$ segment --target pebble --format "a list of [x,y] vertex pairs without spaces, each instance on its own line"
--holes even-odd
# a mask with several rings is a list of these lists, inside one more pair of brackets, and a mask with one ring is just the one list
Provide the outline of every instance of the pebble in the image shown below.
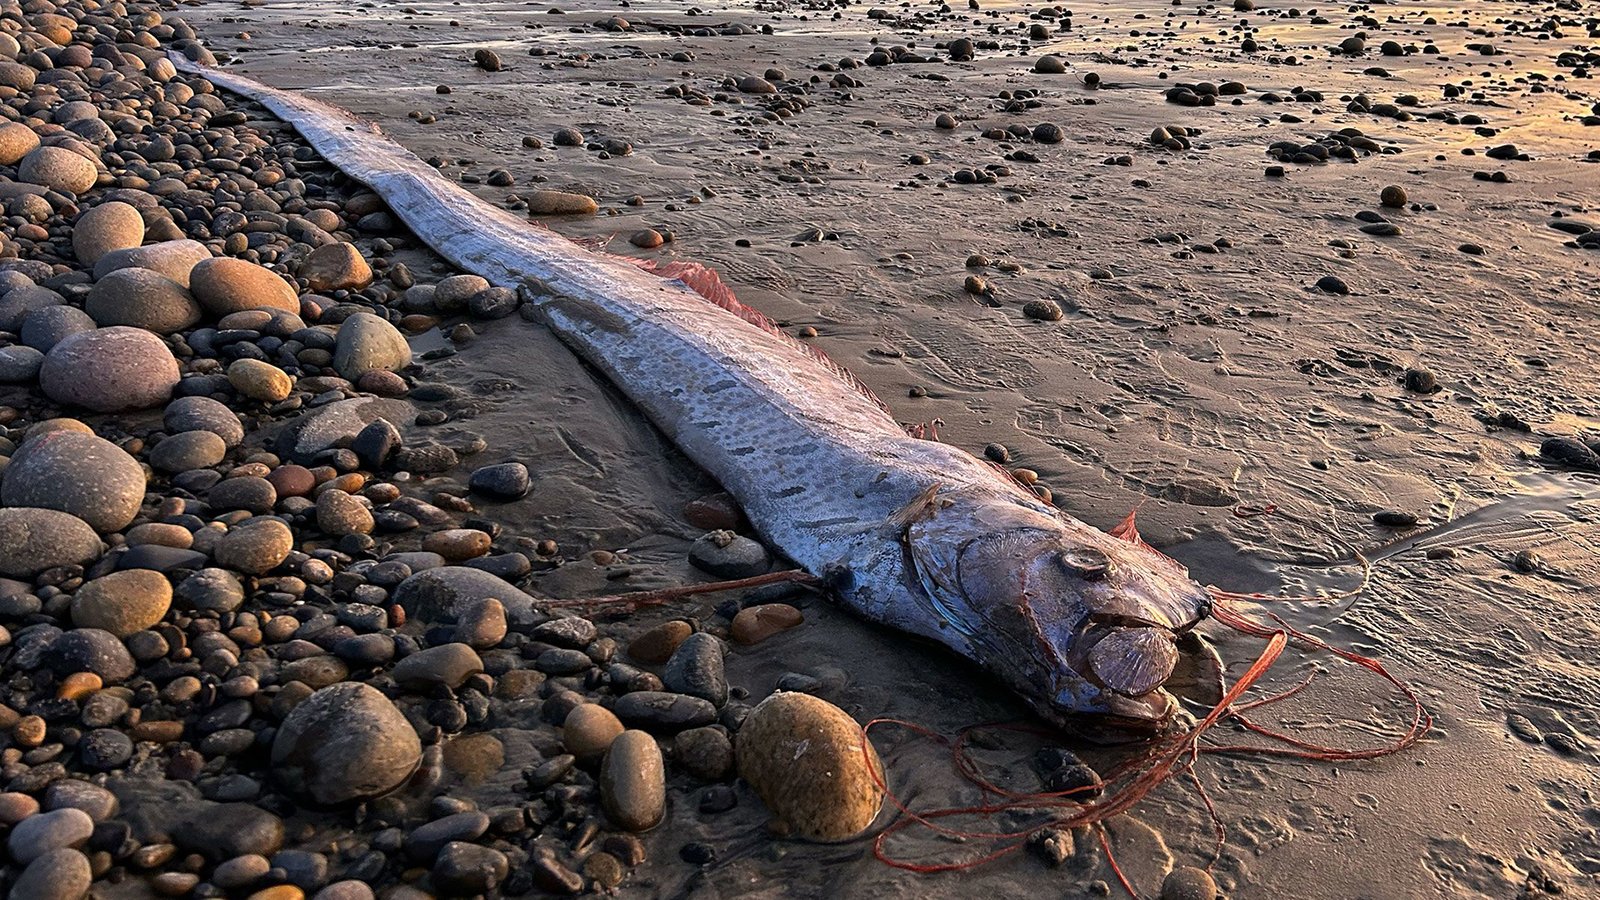
[[293,380],[283,370],[267,362],[254,359],[245,358],[232,361],[227,370],[227,381],[244,397],[266,403],[276,403],[287,399],[293,388]]
[[370,509],[352,495],[340,490],[326,490],[318,496],[315,507],[317,528],[331,536],[342,536],[350,534],[366,534],[371,532],[374,526],[374,518]]
[[393,703],[374,687],[358,682],[345,682],[320,689],[293,708],[278,730],[271,746],[273,775],[291,791],[325,805],[372,799],[387,793],[406,781],[421,763],[421,744],[415,730]]
[[355,291],[365,287],[373,280],[373,272],[370,265],[353,244],[337,241],[317,248],[309,254],[299,270],[299,277],[306,281],[308,290],[317,293],[327,293],[340,290]]
[[718,530],[703,535],[692,543],[689,552],[689,560],[694,566],[711,575],[725,579],[741,579],[765,573],[771,565],[771,558],[765,547],[758,542],[730,531]]
[[391,673],[396,682],[402,685],[424,688],[440,685],[453,689],[458,688],[472,676],[484,670],[482,659],[471,647],[464,643],[454,642],[421,650],[406,657],[396,664]]
[[504,605],[496,598],[486,598],[469,606],[460,617],[455,630],[455,640],[481,651],[495,648],[503,642],[508,633],[508,623]]
[[163,412],[163,425],[168,432],[174,434],[198,430],[211,432],[221,438],[226,448],[238,446],[244,438],[244,429],[238,414],[217,400],[202,396],[189,396],[173,399]]
[[174,474],[195,469],[208,468],[218,465],[226,456],[228,447],[223,438],[213,432],[205,430],[195,430],[175,434],[161,441],[151,452],[149,457],[152,468],[165,473]]
[[1350,294],[1350,288],[1340,277],[1328,275],[1319,279],[1316,283],[1317,289],[1329,294],[1346,295]]
[[298,314],[301,307],[294,288],[276,273],[247,261],[226,257],[209,257],[194,265],[189,274],[189,287],[195,299],[209,315],[219,318],[235,312],[257,309],[275,309]]
[[0,349],[0,383],[13,384],[27,384],[36,381],[44,360],[44,353],[37,349],[27,346],[14,345]]
[[534,598],[493,574],[476,569],[460,566],[440,566],[417,572],[410,576],[395,589],[391,599],[406,612],[407,616],[427,621],[458,619],[463,611],[484,598],[492,597],[500,600],[505,607],[508,619],[513,625],[533,623],[536,603]]
[[28,864],[11,888],[10,896],[30,900],[82,900],[88,893],[94,876],[88,859],[80,850],[63,847],[42,854]]
[[552,190],[538,190],[526,198],[529,212],[534,215],[591,215],[598,212],[598,204],[593,198],[576,193]]
[[7,840],[7,849],[13,859],[26,865],[56,850],[64,848],[81,848],[93,834],[94,822],[87,813],[72,807],[40,813],[23,820],[13,827]]
[[459,562],[481,556],[489,552],[492,546],[492,538],[486,533],[477,529],[457,528],[432,533],[424,537],[421,548],[426,552],[436,553],[448,562]]
[[96,280],[103,279],[112,271],[132,267],[148,269],[172,280],[185,288],[190,288],[192,271],[202,261],[211,259],[210,251],[201,242],[185,239],[153,243],[137,247],[106,252],[95,263],[93,274]]
[[1397,185],[1390,185],[1383,188],[1380,194],[1380,204],[1387,208],[1399,209],[1405,207],[1409,198],[1404,188]]
[[724,668],[725,644],[716,636],[704,632],[691,635],[681,643],[668,661],[662,675],[662,683],[668,691],[704,699],[719,707],[726,703],[728,696],[728,684]]
[[0,555],[0,575],[11,577],[31,579],[40,572],[63,566],[84,565],[96,559],[101,553],[102,545],[94,529],[77,517],[52,509],[18,507],[0,509],[0,546],[6,547],[6,552]]
[[107,201],[91,208],[80,215],[73,225],[72,242],[74,253],[79,262],[91,267],[108,252],[134,248],[142,245],[145,235],[145,222],[139,211],[130,204],[118,201]]
[[178,846],[216,862],[244,855],[270,856],[283,846],[286,826],[278,816],[251,803],[201,801],[188,804],[188,808],[179,813],[178,821],[171,826],[171,838]]
[[1160,895],[1161,900],[1216,900],[1220,892],[1217,885],[1211,875],[1203,869],[1190,866],[1178,866],[1168,873],[1163,882]]
[[599,778],[601,803],[608,818],[620,828],[633,832],[647,831],[661,822],[665,814],[665,768],[661,752],[654,737],[645,731],[629,730],[617,735],[606,752]]
[[803,612],[789,604],[773,603],[753,606],[740,610],[733,618],[730,629],[730,635],[735,642],[746,645],[757,644],[780,632],[801,624],[804,620]]
[[[9,122],[0,126],[0,165],[15,165],[25,156],[40,145],[38,134],[31,128],[19,122]],[[8,68],[17,64],[7,62],[3,64]],[[18,66],[16,70],[27,69],[31,71],[30,67]],[[5,78],[0,73],[0,81]]]
[[465,842],[457,841],[446,844],[434,862],[431,875],[434,886],[447,895],[470,896],[491,894],[510,872],[510,864],[505,854],[496,849]]
[[1027,302],[1023,308],[1024,315],[1029,318],[1040,321],[1059,321],[1065,315],[1059,303],[1050,299],[1040,299]]
[[676,735],[673,742],[673,756],[678,765],[695,778],[710,781],[720,781],[731,777],[735,766],[733,745],[725,732],[719,727],[710,726],[685,730]]
[[122,638],[153,627],[163,619],[172,603],[172,586],[162,574],[148,570],[126,570],[112,573],[88,582],[73,595],[70,610],[73,623],[76,627],[101,629]]
[[53,346],[46,357],[40,371],[40,385],[45,394],[58,403],[109,413],[145,409],[166,403],[180,377],[177,361],[160,338],[146,330],[125,326],[113,326],[71,335]]
[[469,480],[469,487],[474,491],[497,499],[514,500],[525,496],[531,488],[531,478],[528,468],[521,462],[509,462],[481,467],[473,472]]
[[[94,330],[97,326],[92,317],[78,308],[64,305],[56,305],[34,310],[26,314],[19,332],[23,344],[44,353],[48,353],[54,346],[71,335]],[[28,380],[32,380],[37,377],[37,368]]]
[[795,693],[776,693],[757,705],[749,714],[739,732],[736,755],[739,772],[774,815],[800,837],[823,841],[845,840],[862,832],[875,820],[885,796],[874,778],[882,779],[882,767],[874,748],[867,744],[860,726],[843,710],[811,695]]
[[227,532],[216,545],[213,558],[222,566],[252,575],[265,574],[283,563],[294,546],[294,537],[288,526],[280,519],[258,517],[247,520]]
[[18,164],[17,179],[28,183],[42,185],[69,195],[82,194],[95,186],[98,174],[95,164],[84,156],[63,147],[53,146],[40,146],[27,153]]
[[628,655],[635,660],[652,665],[665,663],[688,637],[694,633],[693,627],[688,622],[681,620],[672,620],[653,627],[630,642],[627,649]]
[[708,725],[717,720],[716,706],[703,699],[679,694],[656,691],[635,691],[619,697],[613,707],[613,711],[622,722],[628,726],[671,732]]
[[82,307],[100,325],[129,325],[162,335],[170,335],[200,321],[200,306],[181,284],[148,269],[131,268],[114,271],[95,284]]
[[610,711],[596,704],[584,703],[570,711],[562,723],[562,743],[566,750],[581,761],[599,759],[625,729],[620,720]]
[[370,313],[363,312],[352,315],[340,325],[332,364],[340,375],[350,381],[358,380],[366,372],[377,370],[396,371],[410,365],[412,358],[411,349],[404,336],[386,320]]
[[1034,64],[1033,71],[1042,74],[1064,74],[1067,70],[1065,61],[1057,55],[1047,55],[1039,58]]
[[7,506],[48,508],[71,514],[101,532],[118,531],[130,524],[138,513],[144,499],[146,484],[145,471],[133,457],[116,445],[95,435],[54,429],[29,438],[16,450],[0,484],[0,502]]

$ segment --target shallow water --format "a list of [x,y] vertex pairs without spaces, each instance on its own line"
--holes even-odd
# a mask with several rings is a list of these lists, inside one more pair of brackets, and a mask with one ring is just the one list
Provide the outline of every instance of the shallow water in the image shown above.
[[[1569,248],[1547,222],[1555,211],[1600,221],[1600,167],[1584,159],[1600,133],[1577,122],[1597,93],[1554,62],[1561,50],[1597,43],[1576,26],[1549,40],[1508,32],[1507,23],[1593,17],[1600,6],[1476,2],[1319,8],[1327,22],[1189,4],[1075,2],[1074,30],[1046,42],[1069,59],[1069,75],[1034,76],[1020,3],[898,31],[852,4],[836,22],[797,3],[776,14],[725,3],[688,18],[679,4],[449,3],[308,4],[197,8],[195,20],[219,46],[243,51],[244,71],[276,85],[308,89],[377,121],[421,156],[450,156],[449,175],[509,168],[518,186],[474,189],[494,201],[541,186],[592,191],[613,215],[552,224],[575,237],[615,235],[614,253],[639,226],[670,228],[666,253],[713,264],[746,301],[787,325],[804,326],[909,421],[944,420],[944,439],[975,451],[997,440],[1048,483],[1067,512],[1106,527],[1137,506],[1145,536],[1220,588],[1297,595],[1341,592],[1359,581],[1358,550],[1375,563],[1371,588],[1356,601],[1262,605],[1315,636],[1377,658],[1418,687],[1439,725],[1429,742],[1399,757],[1342,765],[1211,757],[1199,768],[1228,831],[1217,878],[1236,897],[1515,896],[1536,867],[1578,895],[1600,891],[1593,797],[1600,683],[1596,482],[1532,462],[1540,435],[1600,428],[1595,398],[1598,254]],[[625,549],[619,567],[578,562],[535,577],[532,588],[559,597],[686,582],[684,502],[716,488],[545,331],[509,319],[430,372],[475,394],[478,414],[455,424],[488,437],[486,458],[536,462],[535,493],[495,511],[512,533],[558,539],[566,554]],[[761,805],[746,791],[736,811],[704,818],[685,783],[627,891],[658,896],[969,896],[976,891],[1078,893],[1110,874],[1096,853],[1056,871],[1027,853],[960,876],[915,876],[881,866],[862,843],[822,848],[766,840]],[[970,724],[1025,717],[1019,705],[969,665],[809,600],[806,625],[730,660],[732,680],[759,698],[791,670],[823,679],[824,695],[859,718],[900,717],[948,734]],[[920,50],[961,33],[1002,43],[972,63],[851,69],[861,89],[812,88],[805,111],[778,122],[759,118],[750,102],[692,106],[661,91],[677,84],[716,94],[722,79],[778,67],[805,79],[816,65],[914,39]],[[1323,670],[1316,688],[1274,709],[1280,721],[1330,743],[1380,743],[1407,711],[1375,680],[1320,655],[1291,652],[1269,677],[1280,688]],[[1112,830],[1119,861],[1145,896],[1171,865],[1209,861],[1212,830],[1193,791],[1175,781]],[[899,794],[920,809],[974,800],[934,746],[887,729],[873,732]],[[1262,176],[1266,145],[1352,126],[1404,152]],[[1486,117],[1496,135],[1422,118],[1407,122],[1344,111],[1355,92]],[[985,125],[1059,123],[1069,140],[1052,147],[1009,145],[931,126],[940,111]],[[590,23],[616,13],[636,22],[771,24],[777,34],[703,37],[593,31]],[[1243,105],[1190,109],[1163,103],[1161,90],[1175,82],[1233,79],[1251,87]],[[520,139],[568,126],[634,143],[633,155],[608,161],[580,148],[522,149]],[[1387,184],[1402,184],[1422,209],[1385,212],[1406,231],[1396,240],[1361,235],[1355,219]],[[1329,57],[1365,14],[1373,40],[1436,41],[1440,55]],[[998,289],[994,306],[962,292],[969,252],[1018,261],[1022,272],[982,271]],[[506,797],[529,750],[508,732],[505,769],[467,793]],[[1235,676],[1257,656],[1261,642],[1206,626]],[[1145,136],[1166,123],[1203,128],[1188,154],[1152,149]],[[986,755],[1026,786],[1028,741],[1006,741]],[[1402,369],[1419,363],[1437,372],[1443,391],[1419,396],[1400,387]],[[693,839],[718,847],[719,862],[702,871],[676,861],[677,847]],[[997,92],[1040,87],[1043,106],[1018,116],[1001,111]],[[1426,519],[1415,535],[1371,525],[1372,513],[1393,507]],[[956,167],[1010,165],[994,186],[946,183]],[[1048,296],[1063,303],[1062,322],[1027,321],[1021,303]],[[1262,104],[1260,91],[1323,90],[1324,103]],[[1528,163],[1485,160],[1482,150],[1511,141],[1537,158]],[[509,71],[484,74],[469,59],[483,45],[501,51]],[[1484,426],[1501,409],[1532,423],[1534,434]],[[1507,729],[1514,714],[1554,739],[1532,744]],[[1239,54],[1240,20],[1257,27],[1262,53]],[[1349,297],[1311,289],[1327,273],[1350,282]],[[1173,253],[1223,236],[1235,245],[1222,253]],[[1038,151],[1039,164],[1004,162],[1013,146]],[[1543,559],[1531,573],[1511,562],[1524,549]],[[1509,185],[1473,180],[1474,171],[1509,173]],[[1487,40],[1505,55],[1477,56],[1466,45]],[[1467,95],[1447,100],[1440,87],[1469,81]],[[945,857],[974,848],[930,842]],[[837,240],[796,240],[813,227]],[[622,627],[644,630],[667,612]]]

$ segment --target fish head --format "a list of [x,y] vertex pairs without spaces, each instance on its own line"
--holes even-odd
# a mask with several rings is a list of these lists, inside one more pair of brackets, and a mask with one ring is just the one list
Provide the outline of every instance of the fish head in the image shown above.
[[1162,687],[1178,663],[1177,640],[1210,612],[1210,597],[1183,566],[1136,540],[1115,537],[1045,509],[1007,496],[954,494],[934,497],[906,527],[905,542],[920,585],[942,627],[957,632],[978,662],[997,674],[1052,723],[1077,730],[1090,723],[1134,736],[1160,731],[1172,718],[1177,705]]

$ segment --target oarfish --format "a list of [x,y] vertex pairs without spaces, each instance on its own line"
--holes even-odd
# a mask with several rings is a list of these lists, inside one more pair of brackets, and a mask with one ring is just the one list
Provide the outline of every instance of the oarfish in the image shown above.
[[938,642],[992,672],[1049,720],[1062,726],[1078,715],[1106,717],[1119,726],[1148,730],[1168,721],[1176,705],[1163,687],[1178,661],[1177,639],[1208,614],[1211,600],[1182,566],[1144,545],[1130,528],[1111,535],[1067,516],[998,469],[951,445],[914,437],[854,377],[710,284],[697,293],[685,281],[708,282],[703,270],[687,266],[658,275],[628,260],[590,250],[473,196],[379,131],[336,107],[173,55],[175,66],[261,104],[294,127],[326,160],[377,193],[412,231],[444,259],[497,285],[521,290],[556,336],[601,371],[662,431],[736,499],[761,537],[807,571],[824,579],[842,603],[865,618]]

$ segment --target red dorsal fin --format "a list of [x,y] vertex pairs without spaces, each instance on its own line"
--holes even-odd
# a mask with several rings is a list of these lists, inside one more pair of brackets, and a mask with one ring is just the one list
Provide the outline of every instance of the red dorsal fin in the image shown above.
[[1137,508],[1135,508],[1116,526],[1107,532],[1110,536],[1122,539],[1141,546],[1147,546],[1137,530],[1136,521]]
[[847,369],[832,360],[821,349],[800,341],[782,330],[764,314],[741,303],[727,285],[714,270],[698,263],[677,260],[660,263],[655,261],[628,257],[618,257],[664,278],[677,280],[711,303],[738,316],[751,325],[781,338],[797,351],[818,361],[837,377],[874,403],[886,413],[892,415],[890,408]]

